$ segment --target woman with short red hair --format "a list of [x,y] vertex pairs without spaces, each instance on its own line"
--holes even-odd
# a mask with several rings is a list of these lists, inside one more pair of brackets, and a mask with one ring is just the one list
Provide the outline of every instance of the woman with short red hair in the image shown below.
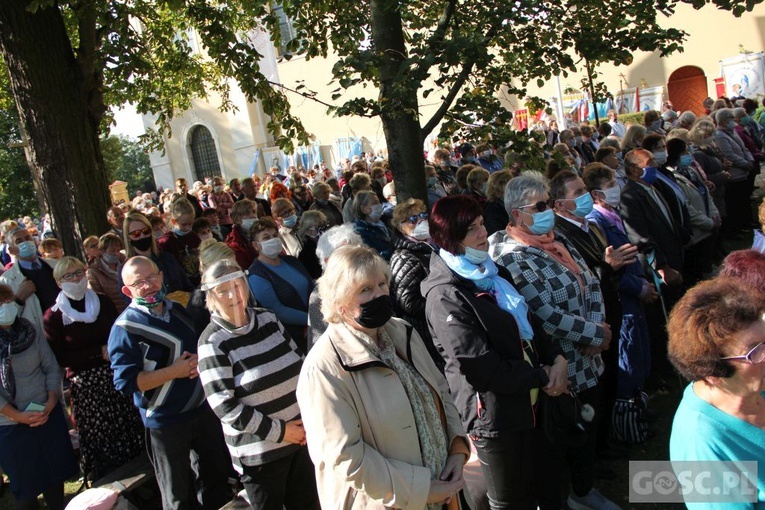
[[[684,390],[683,398],[675,415],[670,440],[670,461],[760,461],[765,447],[765,334],[765,297],[759,288],[743,285],[740,279],[722,277],[700,284],[691,290],[675,305],[668,323],[670,360],[678,371],[692,383]],[[740,508],[762,508],[765,501],[765,470],[760,469],[757,474],[758,504],[742,506]],[[719,504],[697,506],[701,508],[720,508]]]

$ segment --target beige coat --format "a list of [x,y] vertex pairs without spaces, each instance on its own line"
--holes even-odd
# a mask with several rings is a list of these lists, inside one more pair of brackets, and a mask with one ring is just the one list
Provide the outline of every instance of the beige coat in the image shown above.
[[[390,508],[421,510],[425,509],[431,476],[429,470],[423,466],[413,412],[403,386],[396,374],[370,353],[360,341],[342,324],[330,324],[308,355],[303,365],[297,389],[297,395],[306,432],[309,451],[315,466],[318,490],[322,508],[327,510],[346,509],[368,510]],[[437,369],[417,332],[413,330],[407,347],[406,322],[393,318],[384,327],[402,359],[409,360],[440,397],[440,403],[446,418],[448,443],[465,436],[458,413],[450,397],[446,380]]]

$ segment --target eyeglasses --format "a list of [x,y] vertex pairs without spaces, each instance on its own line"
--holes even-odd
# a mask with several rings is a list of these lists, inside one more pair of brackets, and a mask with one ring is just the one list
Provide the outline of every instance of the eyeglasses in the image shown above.
[[426,212],[421,212],[421,213],[414,215],[410,216],[403,221],[415,225],[422,221],[424,221],[428,219],[428,213]]
[[139,289],[147,286],[148,285],[153,285],[157,283],[161,278],[161,273],[155,273],[142,280],[137,280],[131,284],[125,284],[129,287]]
[[83,269],[79,269],[75,271],[74,272],[65,274],[61,276],[61,280],[67,281],[71,281],[75,279],[80,278],[85,274],[85,270]]
[[548,209],[549,205],[548,202],[544,201],[539,201],[534,204],[527,205],[519,207],[517,208],[520,209],[532,208],[537,212],[543,212]]
[[757,365],[765,361],[765,342],[761,342],[749,351],[746,355],[741,356],[737,356],[723,357],[719,359],[723,360],[744,360],[753,365]]
[[133,239],[138,239],[143,236],[147,236],[151,235],[152,231],[150,227],[144,227],[144,228],[136,230],[129,232],[129,236]]

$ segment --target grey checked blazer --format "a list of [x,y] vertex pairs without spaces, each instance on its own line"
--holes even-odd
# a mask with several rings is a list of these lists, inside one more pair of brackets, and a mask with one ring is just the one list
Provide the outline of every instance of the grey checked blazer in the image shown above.
[[568,375],[573,388],[580,391],[593,387],[598,383],[598,378],[603,372],[603,362],[599,354],[593,356],[580,354],[579,348],[587,345],[600,346],[604,337],[604,330],[601,324],[605,321],[600,284],[597,278],[588,268],[582,257],[564,236],[556,233],[556,239],[566,247],[580,268],[585,290],[584,296],[575,276],[543,250],[521,244],[501,231],[489,237],[489,253],[492,259],[509,270],[516,286],[527,302],[532,312],[542,321],[544,329],[562,348],[568,361]]

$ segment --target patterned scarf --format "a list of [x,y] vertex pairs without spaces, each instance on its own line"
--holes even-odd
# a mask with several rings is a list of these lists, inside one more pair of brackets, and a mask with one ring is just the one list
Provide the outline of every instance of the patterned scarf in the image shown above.
[[15,379],[11,362],[12,356],[23,352],[33,344],[36,338],[36,331],[30,322],[22,318],[17,318],[11,326],[7,328],[0,329],[0,383],[5,393],[9,396],[11,400],[15,400],[16,390]]
[[555,239],[554,230],[542,235],[536,235],[528,233],[513,225],[508,225],[506,231],[509,236],[517,241],[517,242],[543,250],[556,261],[567,269],[577,278],[583,296],[585,292],[585,288],[582,274],[583,270],[577,263],[565,245]]
[[[349,331],[365,345],[369,348],[372,354],[380,358],[384,364],[396,372],[403,386],[412,408],[423,460],[426,467],[430,470],[432,479],[437,479],[444,467],[448,454],[448,448],[447,439],[436,402],[430,386],[412,365],[400,358],[396,352],[394,344],[383,328],[378,329],[378,343],[374,342],[370,337],[348,326]],[[439,504],[427,505],[428,510],[439,510],[444,506]]]

